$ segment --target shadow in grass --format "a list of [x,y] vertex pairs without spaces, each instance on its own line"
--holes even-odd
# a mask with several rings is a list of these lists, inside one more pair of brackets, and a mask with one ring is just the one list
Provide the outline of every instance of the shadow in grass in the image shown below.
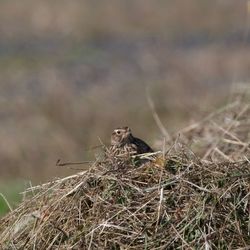
[[[1,217],[10,211],[9,205],[10,206],[13,208],[20,202],[21,202],[22,196],[20,193],[21,192],[24,190],[27,183],[23,180],[18,180],[13,180],[5,181],[1,180],[0,183],[0,217]],[[7,199],[7,203],[6,201]]]

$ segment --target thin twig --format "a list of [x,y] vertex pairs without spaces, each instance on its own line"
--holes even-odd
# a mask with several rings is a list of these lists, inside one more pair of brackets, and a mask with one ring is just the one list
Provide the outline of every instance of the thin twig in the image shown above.
[[60,159],[58,159],[56,163],[56,166],[62,166],[77,165],[88,164],[93,163],[93,161],[89,161],[75,162],[63,162],[62,164]]
[[156,111],[154,103],[149,93],[149,91],[150,90],[146,89],[146,93],[147,101],[151,110],[153,117],[158,127],[163,135],[167,140],[171,140],[171,137],[167,130],[164,126]]
[[1,193],[0,194],[0,195],[3,199],[8,207],[10,211],[14,211],[13,210],[10,204],[5,196]]

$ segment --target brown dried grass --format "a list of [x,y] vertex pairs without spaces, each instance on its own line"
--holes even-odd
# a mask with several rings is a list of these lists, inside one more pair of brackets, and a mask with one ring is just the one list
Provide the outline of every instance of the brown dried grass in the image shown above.
[[[250,245],[250,164],[249,160],[250,122],[250,111],[249,102],[239,96],[236,101],[199,122],[183,130],[167,152],[159,152],[133,157],[121,158],[112,156],[108,154],[92,164],[89,170],[26,190],[24,201],[14,210],[1,220],[0,237],[0,246],[4,249],[249,249]],[[193,145],[187,147],[183,142]]]

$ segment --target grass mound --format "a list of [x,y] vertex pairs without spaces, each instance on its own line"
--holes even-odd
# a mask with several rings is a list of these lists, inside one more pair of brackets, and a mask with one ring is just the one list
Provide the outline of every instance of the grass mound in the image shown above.
[[[250,164],[249,160],[250,114],[249,106],[238,100],[236,104],[231,106],[195,126],[184,131],[180,137],[167,152],[158,152],[132,158],[120,158],[108,156],[94,163],[88,171],[83,172],[36,187],[31,188],[25,192],[26,197],[19,207],[10,213],[0,221],[0,248],[7,249],[240,249],[249,249],[250,245]],[[188,143],[197,141],[200,136],[201,148],[206,148],[205,152],[198,147],[197,152],[189,147],[184,145],[181,140]]]
[[177,249],[178,247],[203,248],[208,244],[211,248],[224,249],[250,246],[250,204],[249,200],[250,180],[250,174],[249,161],[242,162],[213,164],[203,164],[197,158],[190,159],[184,152],[179,155],[167,156],[163,159],[160,155],[153,162],[149,162],[140,166],[135,166],[133,162],[114,160],[93,166],[89,171],[39,187],[39,192],[29,199],[23,202],[20,206],[1,221],[1,244],[3,249],[163,249]]

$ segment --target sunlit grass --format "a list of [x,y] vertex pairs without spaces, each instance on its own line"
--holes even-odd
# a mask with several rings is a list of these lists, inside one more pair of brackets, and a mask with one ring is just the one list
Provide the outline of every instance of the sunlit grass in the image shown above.
[[0,184],[0,217],[10,211],[10,207],[13,208],[21,201],[22,197],[20,193],[21,192],[24,190],[25,186],[25,182],[21,180],[12,180],[10,181],[1,181]]

